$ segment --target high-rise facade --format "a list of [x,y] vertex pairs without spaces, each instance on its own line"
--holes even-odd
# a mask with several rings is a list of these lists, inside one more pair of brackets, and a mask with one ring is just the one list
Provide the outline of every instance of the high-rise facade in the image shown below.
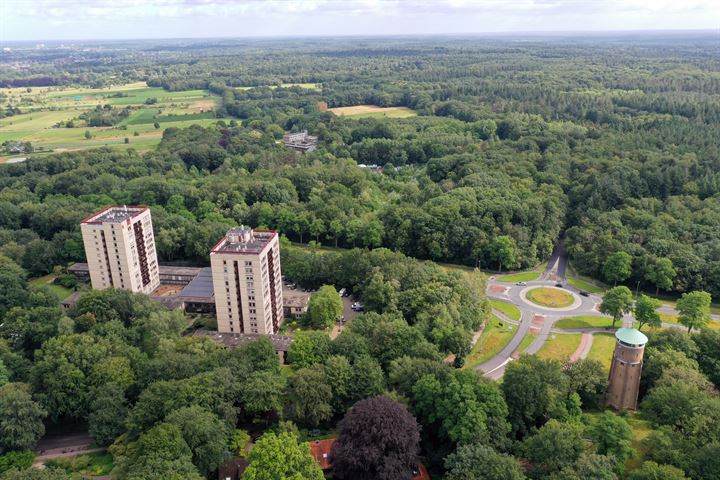
[[610,372],[606,403],[618,410],[636,410],[642,368],[643,364],[644,349],[648,339],[645,335],[635,328],[619,328],[615,334],[617,341],[613,356]]
[[277,231],[255,230],[242,226],[228,231],[226,236],[212,249],[210,255],[218,329],[222,333],[272,334],[277,333],[283,317],[282,280],[281,275],[279,241]]
[[158,265],[150,211],[148,207],[128,206],[110,206],[81,221],[81,230],[92,287],[96,289],[115,288],[150,294],[160,285]]

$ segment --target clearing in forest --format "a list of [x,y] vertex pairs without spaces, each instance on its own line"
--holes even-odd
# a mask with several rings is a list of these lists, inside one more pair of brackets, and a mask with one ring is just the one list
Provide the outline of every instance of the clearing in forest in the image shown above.
[[358,106],[342,107],[338,107],[327,109],[331,112],[338,116],[348,116],[364,118],[372,117],[377,118],[387,117],[388,118],[404,118],[416,116],[417,112],[407,107],[382,107],[374,105],[356,105]]

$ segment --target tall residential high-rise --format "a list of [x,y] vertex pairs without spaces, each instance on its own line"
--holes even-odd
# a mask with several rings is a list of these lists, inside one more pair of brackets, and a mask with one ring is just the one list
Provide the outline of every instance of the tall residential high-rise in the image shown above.
[[148,207],[130,206],[110,206],[81,221],[81,229],[92,287],[96,289],[115,288],[150,294],[160,285],[158,265],[150,211]]
[[272,334],[277,333],[283,317],[283,306],[279,243],[277,231],[255,230],[242,226],[228,231],[226,236],[212,249],[210,255],[218,329],[222,333]]
[[609,383],[606,400],[607,404],[619,410],[636,409],[642,368],[643,364],[644,348],[648,338],[636,328],[619,328],[615,334],[617,341],[613,356],[609,378]]

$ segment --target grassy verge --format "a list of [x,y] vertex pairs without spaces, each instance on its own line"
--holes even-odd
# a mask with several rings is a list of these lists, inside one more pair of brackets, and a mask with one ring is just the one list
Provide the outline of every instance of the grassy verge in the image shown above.
[[56,467],[64,470],[70,474],[75,474],[97,476],[104,476],[109,475],[113,468],[113,456],[106,452],[98,452],[71,457],[62,457],[46,461],[45,465],[49,467]]
[[57,295],[60,301],[64,300],[67,297],[72,294],[72,290],[62,286],[51,283],[55,279],[55,275],[50,274],[42,277],[37,278],[30,280],[30,284],[37,286],[47,286],[51,291]]
[[597,333],[593,335],[593,343],[587,358],[590,359],[596,360],[602,363],[606,372],[609,372],[616,341],[613,333]]
[[[679,316],[672,314],[660,313],[661,322],[677,325],[683,326],[685,328],[679,321]],[[710,320],[706,327],[712,330],[720,331],[720,321]]]
[[497,277],[496,280],[501,282],[505,282],[512,283],[524,281],[524,282],[537,280],[540,275],[540,272],[530,271],[532,272],[526,272],[504,275]]
[[490,300],[489,302],[493,308],[501,312],[512,320],[519,321],[521,317],[521,313],[519,309],[514,305],[506,302],[494,300]]
[[536,334],[528,333],[523,339],[519,345],[516,351],[516,353],[521,354],[530,346],[537,337],[537,335]]
[[504,348],[516,333],[516,327],[510,330],[508,325],[493,314],[488,321],[480,337],[469,354],[466,359],[465,368],[471,368],[481,364],[490,359]]
[[560,308],[572,305],[574,301],[574,297],[565,291],[555,288],[539,287],[528,291],[526,295],[528,300],[539,305],[554,308]]
[[548,339],[538,352],[539,358],[557,360],[563,362],[567,361],[572,354],[576,351],[580,343],[583,334],[555,334]]
[[554,325],[555,328],[565,329],[588,328],[601,328],[612,327],[612,318],[603,316],[575,316],[573,317],[563,318]]
[[608,287],[590,278],[579,275],[569,264],[567,271],[567,280],[570,285],[576,288],[595,294],[601,295],[605,293]]

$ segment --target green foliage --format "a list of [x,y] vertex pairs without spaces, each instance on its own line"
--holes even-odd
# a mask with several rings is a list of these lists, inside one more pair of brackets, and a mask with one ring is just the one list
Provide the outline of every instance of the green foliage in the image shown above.
[[658,258],[647,272],[645,276],[645,279],[655,284],[658,292],[660,289],[669,290],[673,287],[673,281],[677,275],[677,272],[674,267],[672,261],[668,258]]
[[298,438],[294,435],[287,433],[276,434],[268,431],[256,442],[249,455],[250,464],[243,474],[242,480],[294,480],[298,479],[317,480],[324,480],[322,471],[310,454],[307,444],[299,442]]
[[571,417],[576,413],[569,409],[571,393],[568,378],[563,374],[561,364],[550,360],[543,360],[535,356],[524,355],[517,361],[511,362],[507,367],[501,387],[509,412],[508,418],[511,424],[513,434],[520,437],[527,435],[534,428],[540,427],[550,419],[565,419]]
[[643,294],[640,294],[637,299],[634,306],[633,311],[635,318],[639,322],[638,329],[640,330],[646,325],[652,328],[657,328],[661,326],[661,319],[657,309],[661,306],[661,302]]
[[315,364],[322,364],[329,355],[330,347],[330,339],[327,333],[316,331],[301,331],[293,334],[293,340],[288,350],[288,359],[289,363],[299,368],[309,367]]
[[192,451],[183,438],[180,428],[173,424],[165,423],[160,423],[142,434],[137,441],[125,446],[121,445],[111,447],[116,463],[116,467],[113,471],[113,477],[119,480],[139,480],[143,479],[152,480],[168,479],[179,480],[199,480],[203,478],[192,462]]
[[516,246],[514,240],[508,236],[500,236],[493,239],[489,246],[489,256],[498,263],[498,272],[502,272],[502,267],[504,264],[506,268],[512,268],[516,262]]
[[631,448],[632,430],[630,426],[625,419],[611,412],[607,411],[600,415],[596,422],[590,427],[588,432],[598,453],[602,455],[612,455],[621,463],[635,455],[635,451]]
[[579,459],[584,449],[584,445],[582,437],[582,426],[576,423],[564,423],[551,419],[533,435],[525,439],[522,445],[522,451],[530,463],[533,470],[543,473],[558,472],[564,468],[572,465]]
[[308,303],[308,309],[304,319],[307,324],[314,328],[324,328],[331,327],[340,317],[342,313],[342,302],[335,288],[330,285],[324,285],[316,292],[312,294]]
[[686,480],[687,478],[682,470],[672,466],[659,464],[651,461],[647,461],[642,464],[641,467],[629,473],[628,478],[630,480]]
[[679,313],[679,321],[688,328],[688,334],[694,329],[700,329],[706,325],[710,320],[710,307],[712,298],[709,293],[702,291],[695,291],[688,293],[684,293],[677,303],[677,309]]
[[517,459],[510,456],[498,453],[489,447],[476,444],[460,446],[457,451],[445,458],[445,467],[448,472],[445,477],[448,480],[469,480],[481,478],[488,480],[522,480],[526,478]]
[[584,407],[591,408],[598,408],[604,399],[608,383],[607,376],[602,363],[598,361],[590,359],[581,359],[565,366],[564,372],[569,380],[569,387],[571,391],[577,392]]
[[627,252],[619,251],[609,255],[602,268],[603,277],[606,282],[611,282],[615,284],[623,281],[630,277],[632,273],[632,258]]
[[95,441],[100,445],[110,445],[118,436],[124,432],[124,422],[128,412],[127,402],[123,389],[115,383],[108,383],[98,388],[97,393],[91,404],[91,412],[89,416],[89,432]]
[[30,451],[10,451],[1,455],[0,456],[0,474],[12,469],[23,470],[30,468],[35,458],[35,454]]
[[304,368],[297,371],[290,380],[287,397],[288,403],[288,413],[291,419],[295,420],[298,424],[310,427],[316,427],[331,418],[333,413],[333,407],[331,403],[333,398],[333,390],[323,369]]
[[63,470],[54,468],[40,469],[31,468],[29,469],[21,470],[13,469],[6,472],[0,476],[0,479],[5,480],[70,480],[70,476]]
[[238,456],[244,459],[246,456],[246,448],[251,439],[250,435],[246,430],[236,429],[232,431],[230,437],[229,446],[229,450],[233,456]]
[[633,304],[633,298],[632,293],[626,286],[619,286],[611,289],[606,293],[599,308],[600,312],[609,315],[613,317],[613,328],[617,321],[621,319],[624,315],[632,310]]
[[32,399],[27,385],[10,383],[0,387],[0,450],[4,451],[11,450],[30,450],[45,431],[43,419],[48,413]]
[[192,452],[192,459],[193,463],[203,475],[207,476],[213,472],[223,463],[229,436],[229,427],[211,412],[195,405],[173,411],[166,418],[167,423],[176,425],[180,430],[183,438]]

